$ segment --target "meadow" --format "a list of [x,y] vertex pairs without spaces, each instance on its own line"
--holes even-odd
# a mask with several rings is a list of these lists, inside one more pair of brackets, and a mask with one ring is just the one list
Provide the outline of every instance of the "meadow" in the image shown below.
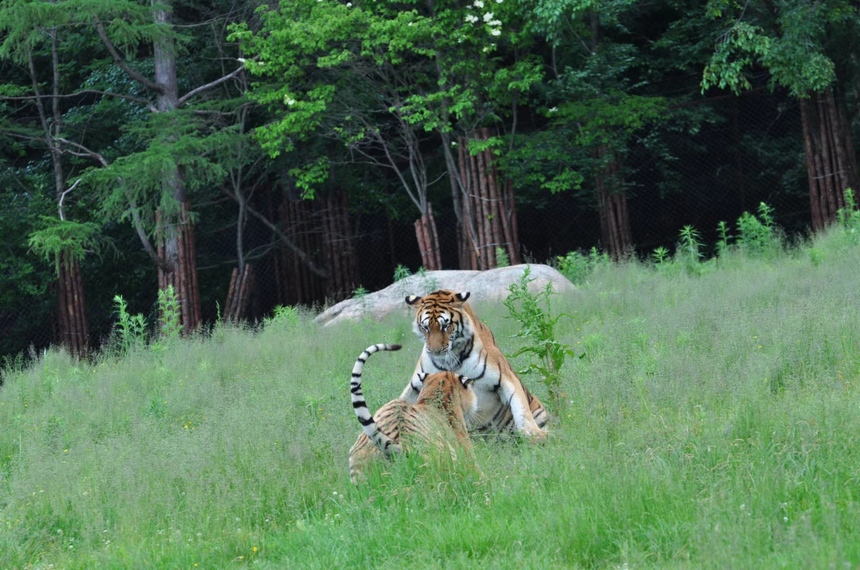
[[[510,439],[476,441],[475,455],[485,478],[465,469],[432,470],[415,457],[389,465],[358,488],[349,483],[347,453],[360,430],[350,404],[348,385],[353,361],[369,343],[402,342],[404,351],[373,355],[364,371],[365,394],[372,409],[399,395],[412,370],[422,344],[412,332],[408,309],[379,323],[371,319],[334,327],[318,327],[310,314],[286,312],[253,329],[222,324],[196,338],[128,345],[82,363],[54,350],[25,366],[7,363],[0,392],[0,568],[712,568],[847,568],[860,566],[860,246],[841,228],[809,242],[769,252],[726,252],[714,261],[598,263],[582,278],[575,294],[553,297],[553,310],[569,315],[558,320],[555,337],[575,350],[562,369],[561,398],[551,409],[550,438],[544,446]],[[472,301],[507,355],[523,346],[504,306]],[[548,402],[547,388],[534,376],[522,377],[531,390]],[[529,363],[525,354],[512,360],[518,368]]]

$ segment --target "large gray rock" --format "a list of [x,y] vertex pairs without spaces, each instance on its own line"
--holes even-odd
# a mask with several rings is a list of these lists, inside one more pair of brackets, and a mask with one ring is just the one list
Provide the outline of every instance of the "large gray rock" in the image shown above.
[[410,316],[413,310],[404,302],[407,295],[422,295],[441,289],[449,289],[458,292],[471,292],[470,304],[479,304],[483,302],[500,302],[507,297],[509,284],[519,282],[526,267],[530,267],[530,277],[534,279],[529,285],[529,290],[536,293],[542,291],[550,281],[555,292],[563,294],[575,291],[575,286],[555,269],[547,265],[528,264],[483,271],[467,270],[452,270],[432,271],[414,275],[399,281],[378,292],[370,293],[358,298],[347,299],[331,307],[315,318],[318,323],[329,325],[345,320],[355,320],[371,317],[380,320],[392,312],[400,311]]

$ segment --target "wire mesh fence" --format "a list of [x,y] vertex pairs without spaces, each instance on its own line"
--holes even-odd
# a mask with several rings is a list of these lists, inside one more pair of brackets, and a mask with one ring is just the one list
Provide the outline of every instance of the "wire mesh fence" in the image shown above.
[[[718,222],[733,225],[744,211],[754,211],[761,201],[774,208],[776,223],[791,235],[804,234],[809,226],[809,200],[798,106],[785,97],[759,91],[740,98],[732,97],[708,102],[717,120],[703,122],[695,132],[664,132],[657,148],[633,140],[626,158],[625,187],[635,254],[644,259],[657,247],[673,248],[683,225],[695,226],[707,244],[716,243]],[[351,296],[359,287],[372,292],[392,283],[395,269],[401,265],[415,272],[421,264],[413,218],[406,211],[397,216],[355,210],[344,202],[337,225],[326,222],[331,206],[322,198],[315,204],[303,204],[304,214],[281,214],[282,231],[319,263],[330,268],[341,257],[351,258],[342,271],[348,276],[333,286],[314,272],[302,271],[282,238],[267,225],[250,218],[243,230],[245,261],[254,267],[254,286],[248,295],[245,321],[256,322],[269,315],[275,306],[299,303],[322,305]],[[596,200],[589,197],[587,180],[582,190],[552,194],[531,189],[517,195],[517,216],[521,253],[527,261],[545,263],[570,251],[602,247]],[[83,264],[91,345],[98,346],[109,337],[116,320],[114,294],[124,295],[133,311],[143,313],[152,324],[157,316],[155,267],[132,245],[127,253],[131,261],[107,268],[100,259]],[[210,324],[223,317],[233,272],[237,265],[235,224],[201,224],[196,229],[197,266],[203,322]],[[49,286],[25,306],[0,307],[0,355],[8,359],[40,350],[56,341],[56,286]],[[444,268],[457,269],[458,245],[451,198],[433,202]],[[297,296],[300,289],[309,293],[302,299]],[[269,210],[275,220],[277,204]]]

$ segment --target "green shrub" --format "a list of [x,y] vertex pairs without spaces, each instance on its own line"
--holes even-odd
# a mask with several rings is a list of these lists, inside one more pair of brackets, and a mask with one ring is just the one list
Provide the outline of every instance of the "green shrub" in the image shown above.
[[560,273],[573,283],[580,284],[584,282],[588,276],[592,274],[597,267],[611,265],[611,258],[604,252],[600,252],[596,247],[592,247],[588,254],[584,254],[578,251],[572,251],[563,256],[556,257],[555,264]]
[[514,336],[525,340],[527,344],[513,355],[515,357],[526,353],[532,355],[532,362],[519,372],[526,374],[537,373],[542,383],[547,386],[553,404],[556,410],[561,408],[563,401],[561,370],[567,356],[574,356],[570,346],[558,341],[555,334],[555,326],[564,314],[552,316],[550,296],[554,294],[551,282],[547,283],[545,289],[536,295],[529,290],[528,285],[535,279],[530,277],[530,269],[527,265],[519,283],[510,284],[509,293],[504,302],[512,318],[518,322],[521,328]]

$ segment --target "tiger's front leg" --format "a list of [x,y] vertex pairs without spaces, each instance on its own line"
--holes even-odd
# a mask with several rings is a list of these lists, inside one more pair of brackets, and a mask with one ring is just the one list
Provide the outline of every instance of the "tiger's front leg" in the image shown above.
[[430,370],[428,368],[422,361],[423,359],[418,362],[409,382],[400,395],[400,399],[412,403],[416,403],[423,384],[421,378],[421,374],[440,372],[431,365],[429,366]]
[[511,410],[514,422],[517,430],[532,439],[539,442],[544,441],[547,436],[547,431],[539,427],[534,418],[527,397],[524,392],[520,389],[512,382],[503,380],[499,387],[499,395],[503,402],[507,402]]
[[411,378],[409,383],[400,395],[400,399],[412,403],[416,403],[417,401],[421,385],[419,377],[416,372]]

